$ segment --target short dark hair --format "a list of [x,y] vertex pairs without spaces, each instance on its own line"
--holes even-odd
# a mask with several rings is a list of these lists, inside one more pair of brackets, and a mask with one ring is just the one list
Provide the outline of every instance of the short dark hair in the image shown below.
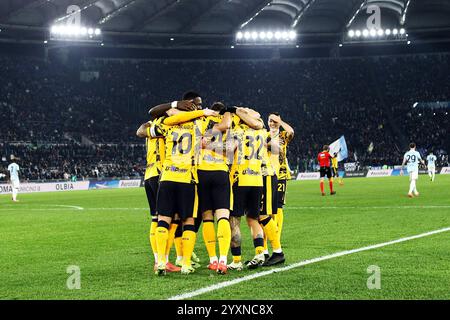
[[279,117],[281,115],[277,112],[271,112],[269,115],[269,116],[273,114],[274,115]]
[[412,142],[412,143],[409,144],[410,149],[411,148],[415,148],[416,146],[416,144]]
[[324,145],[322,150],[329,150],[329,145]]
[[221,110],[226,108],[226,106],[221,102],[214,102],[211,107],[212,110],[215,111],[221,111]]
[[185,100],[190,100],[194,99],[198,97],[201,97],[199,96],[201,95],[196,92],[192,91],[188,91],[184,93],[182,99]]

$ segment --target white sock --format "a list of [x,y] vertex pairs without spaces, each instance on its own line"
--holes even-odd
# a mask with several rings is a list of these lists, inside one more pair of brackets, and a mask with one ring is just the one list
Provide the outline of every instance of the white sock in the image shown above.
[[217,256],[212,256],[214,257],[210,257],[210,263],[218,262],[218,260]]
[[177,256],[177,260],[176,258],[177,261],[182,261],[183,260],[183,256]]
[[415,188],[416,182],[415,184],[415,180],[411,180],[410,184],[409,193],[411,194]]
[[263,254],[264,253],[266,255],[270,254],[269,253],[269,251],[268,250],[264,250]]
[[220,256],[219,262],[222,263],[223,262],[226,266],[227,262],[227,256]]
[[154,259],[155,263],[158,263],[158,254],[156,253],[154,253]]
[[13,201],[16,201],[17,195],[18,194],[18,190],[17,188],[13,188],[12,191],[12,197]]
[[280,248],[276,250],[273,250],[274,253],[282,253],[282,249]]

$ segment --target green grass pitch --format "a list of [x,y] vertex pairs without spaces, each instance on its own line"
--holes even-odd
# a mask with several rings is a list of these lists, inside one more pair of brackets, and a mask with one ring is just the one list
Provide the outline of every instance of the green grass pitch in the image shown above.
[[[193,275],[169,274],[162,279],[152,273],[153,261],[148,240],[149,219],[144,189],[116,189],[108,190],[31,194],[19,194],[20,203],[13,204],[7,195],[0,196],[0,299],[163,299],[267,269],[229,273],[225,276],[219,276],[206,269],[208,259],[201,235],[197,238],[196,251],[202,260],[202,267]],[[282,244],[289,264],[342,251],[377,244],[450,226],[450,176],[437,176],[434,184],[425,176],[421,176],[418,183],[420,198],[407,199],[408,177],[345,179],[345,186],[336,186],[337,196],[321,197],[317,181],[293,181],[289,183]],[[247,281],[193,298],[195,299],[450,299],[450,232],[443,233],[324,261]],[[78,265],[81,272],[81,290],[69,290],[66,285],[68,277],[67,266]],[[368,269],[372,265],[379,266],[381,273],[381,289],[367,289]],[[243,258],[248,259],[254,255],[248,227],[243,222]]]

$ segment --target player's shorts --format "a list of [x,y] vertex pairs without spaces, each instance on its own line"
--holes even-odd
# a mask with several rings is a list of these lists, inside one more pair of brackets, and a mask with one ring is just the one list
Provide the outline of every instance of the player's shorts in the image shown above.
[[158,215],[166,216],[174,218],[175,214],[179,214],[181,220],[185,220],[188,218],[197,218],[198,206],[197,185],[193,184],[168,181],[160,182],[157,197],[157,211]]
[[147,198],[149,206],[151,216],[155,216],[157,215],[156,206],[157,195],[158,191],[159,181],[159,176],[155,176],[148,179],[144,181],[144,185]]
[[416,171],[413,171],[409,172],[409,178],[410,182],[412,180],[417,180],[418,178],[418,171],[414,170]]
[[332,177],[339,177],[339,173],[337,168],[332,167]]
[[233,186],[233,207],[230,216],[240,217],[246,214],[248,218],[259,219],[261,200],[263,189],[263,187],[245,186],[238,186],[236,182]]
[[12,180],[11,181],[12,188],[19,189],[20,187],[20,180],[14,180],[16,179]]
[[428,172],[435,173],[435,166],[428,166]]
[[218,209],[230,209],[231,203],[230,204],[231,196],[231,187],[229,173],[224,171],[215,171],[197,170],[199,183],[198,186],[199,208],[201,213],[210,210],[214,211]]
[[332,176],[331,169],[330,167],[320,167],[320,178],[322,178],[326,176],[329,180]]
[[261,202],[261,206],[260,215],[269,215],[277,213],[278,203],[278,194],[277,190],[278,182],[276,174],[271,176],[263,176],[263,189]]
[[283,179],[285,180],[278,180],[277,183],[277,208],[278,208],[282,209],[283,207],[286,203],[286,194],[287,180]]

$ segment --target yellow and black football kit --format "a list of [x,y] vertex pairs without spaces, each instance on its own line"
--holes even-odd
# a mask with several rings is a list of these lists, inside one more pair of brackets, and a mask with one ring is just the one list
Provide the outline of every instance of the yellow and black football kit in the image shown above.
[[168,125],[168,119],[173,117],[164,119],[163,123],[151,127],[151,131],[152,137],[164,136],[165,140],[165,154],[157,199],[157,210],[159,215],[172,217],[178,213],[182,220],[192,217],[196,218],[198,205],[197,188],[198,179],[197,172],[198,155],[200,154],[203,120],[197,119],[179,124],[173,125]]
[[332,170],[332,176],[335,177],[339,177],[338,168],[338,162],[337,157],[333,157],[335,158],[331,158]]
[[[151,215],[156,217],[156,202],[159,183],[159,177],[162,170],[162,164],[164,160],[165,149],[164,142],[164,138],[161,137],[152,139],[150,131],[150,127],[147,128],[146,149],[146,159],[147,163],[144,178],[144,184]],[[161,123],[162,118],[158,118],[152,122],[153,125],[157,125]]]
[[231,170],[231,176],[233,184],[233,203],[232,216],[242,216],[245,214],[249,217],[258,220],[260,209],[263,185],[262,168],[262,153],[264,146],[265,137],[264,130],[256,130],[252,129],[245,124],[240,123],[233,126],[233,136],[238,145],[235,154],[235,158]]
[[271,140],[279,145],[278,154],[270,152],[271,162],[274,167],[275,171],[277,172],[278,182],[277,190],[278,194],[277,198],[278,200],[278,208],[282,208],[286,202],[285,196],[286,192],[287,180],[291,178],[291,177],[287,161],[287,147],[291,140],[292,140],[292,136],[288,135],[286,131],[282,131],[275,136],[271,136]]
[[223,147],[228,135],[219,131],[213,130],[213,126],[221,122],[223,116],[209,116],[203,118],[202,134],[207,145],[212,145],[216,142],[219,142],[218,147],[211,150],[209,147],[201,148],[198,166],[198,177],[199,183],[198,187],[199,203],[200,212],[202,213],[209,210],[226,209],[230,210],[231,202],[231,188],[229,176],[229,170],[225,151]]
[[[277,200],[278,193],[277,192],[278,179],[274,168],[273,167],[269,156],[267,144],[262,149],[262,164],[263,186],[263,191],[261,204],[261,208],[260,215],[269,215],[276,214],[278,205]],[[270,133],[264,130],[263,131],[266,135],[265,139],[266,143],[270,141]]]

